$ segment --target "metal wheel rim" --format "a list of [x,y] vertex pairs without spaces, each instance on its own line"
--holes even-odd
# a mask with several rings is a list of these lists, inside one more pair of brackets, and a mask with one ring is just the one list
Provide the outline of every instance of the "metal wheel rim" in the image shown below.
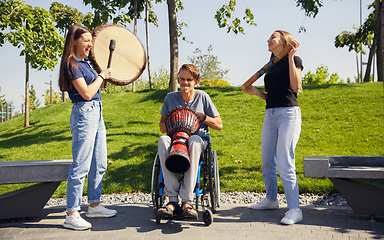
[[215,201],[218,208],[220,205],[220,187],[219,172],[218,167],[217,154],[215,150],[214,152],[214,170],[215,188],[215,193],[216,197]]

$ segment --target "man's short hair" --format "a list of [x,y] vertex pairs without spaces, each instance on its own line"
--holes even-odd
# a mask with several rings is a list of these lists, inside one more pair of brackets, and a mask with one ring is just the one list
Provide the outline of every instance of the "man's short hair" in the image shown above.
[[196,66],[192,64],[183,64],[180,69],[178,74],[178,78],[180,76],[180,72],[183,68],[184,69],[190,72],[193,78],[193,80],[197,80],[198,82],[200,81],[200,77],[201,77],[199,72],[199,68]]

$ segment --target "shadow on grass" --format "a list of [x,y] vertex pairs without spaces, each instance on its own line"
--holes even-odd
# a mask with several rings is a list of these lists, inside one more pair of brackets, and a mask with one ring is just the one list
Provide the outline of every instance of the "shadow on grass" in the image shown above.
[[105,121],[105,126],[107,130],[107,134],[108,133],[108,129],[123,129],[128,126],[139,125],[151,125],[155,124],[153,122],[145,121],[128,121],[124,126],[122,125],[116,125],[116,122],[110,121]]
[[53,123],[40,125],[32,122],[30,127],[21,129],[15,132],[10,132],[12,133],[2,135],[3,138],[9,138],[9,139],[1,141],[0,149],[3,148],[12,148],[23,147],[27,146],[44,144],[53,141],[58,142],[67,141],[71,141],[71,137],[62,136],[71,130],[68,128],[62,128],[59,130],[52,130],[52,126],[53,126],[59,123]]
[[[133,144],[121,148],[123,149],[119,152],[114,153],[108,156],[109,159],[115,160],[119,160],[123,159],[122,166],[115,167],[112,165],[108,170],[108,178],[104,180],[103,185],[106,189],[110,187],[112,188],[116,185],[126,185],[131,186],[133,191],[140,191],[149,192],[152,173],[152,168],[154,160],[156,155],[157,149],[157,144],[148,144],[140,146]],[[135,162],[134,159],[141,159]],[[126,189],[125,187],[122,188]]]
[[149,93],[138,102],[141,102],[153,101],[155,102],[162,103],[165,97],[169,91],[168,89],[161,89],[159,90],[144,90],[137,92],[140,93]]
[[303,90],[312,90],[327,89],[332,87],[343,88],[355,88],[356,86],[357,85],[349,84],[323,84],[321,85],[303,85]]

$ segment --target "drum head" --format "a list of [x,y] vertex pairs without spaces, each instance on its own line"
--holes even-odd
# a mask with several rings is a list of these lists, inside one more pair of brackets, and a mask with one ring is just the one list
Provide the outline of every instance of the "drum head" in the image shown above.
[[106,69],[107,68],[110,52],[109,47],[111,38],[116,41],[116,46],[113,52],[111,61],[112,77],[107,80],[118,85],[127,85],[139,78],[145,68],[146,62],[146,55],[143,46],[135,35],[127,29],[118,25],[103,25],[93,29],[93,47],[90,52],[89,59],[96,72],[100,73],[102,69]]

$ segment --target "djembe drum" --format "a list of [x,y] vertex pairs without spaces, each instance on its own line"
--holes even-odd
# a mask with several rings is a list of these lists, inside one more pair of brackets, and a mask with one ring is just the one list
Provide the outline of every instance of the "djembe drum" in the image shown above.
[[165,162],[165,165],[168,170],[174,173],[183,173],[189,170],[190,166],[190,160],[188,152],[188,140],[190,136],[196,134],[198,130],[200,125],[200,121],[198,115],[192,110],[188,108],[177,107],[169,112],[166,117],[165,121],[167,133],[171,138],[172,143],[171,144],[170,153]]

